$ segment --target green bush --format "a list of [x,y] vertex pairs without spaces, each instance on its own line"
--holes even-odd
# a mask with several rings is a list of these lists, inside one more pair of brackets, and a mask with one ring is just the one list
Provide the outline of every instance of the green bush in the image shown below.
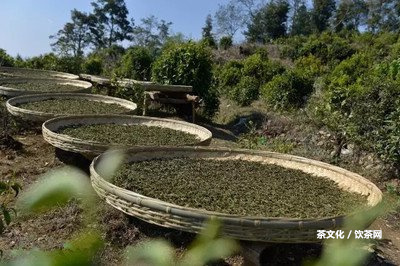
[[191,42],[183,44],[178,44],[172,45],[163,51],[159,58],[154,63],[152,71],[152,76],[153,80],[164,84],[187,85],[193,86],[194,93],[198,95],[204,99],[205,107],[204,111],[206,115],[212,115],[218,110],[218,102],[217,93],[212,84],[212,58],[211,51],[202,45]]
[[57,61],[57,65],[54,70],[64,72],[75,74],[80,74],[82,71],[82,58],[78,57],[59,57]]
[[326,32],[320,35],[311,35],[308,37],[302,37],[296,36],[280,42],[284,43],[283,47],[281,51],[281,56],[291,58],[293,61],[301,57],[312,55],[318,58],[325,64],[334,65],[341,61],[346,59],[356,52],[356,51],[351,45],[349,41],[335,34]]
[[242,75],[247,76],[254,77],[259,82],[259,86],[270,81],[274,76],[280,74],[284,72],[284,67],[278,63],[263,58],[263,56],[259,53],[257,53],[247,58],[243,62],[243,66]]
[[303,106],[302,105],[306,102],[306,98],[310,95],[313,89],[312,82],[308,79],[301,75],[293,71],[290,70],[280,75],[275,76],[272,80],[261,87],[261,92],[262,98],[267,104],[272,106],[276,109],[284,109]]
[[232,88],[232,90],[230,93],[230,98],[240,105],[242,106],[246,106],[250,105],[253,101],[258,99],[259,95],[259,83],[257,79],[253,77],[245,76],[244,76],[236,86]]
[[234,60],[232,60],[227,63],[220,68],[220,70],[217,75],[218,75],[218,80],[221,92],[226,92],[227,89],[231,87],[236,86],[240,81],[242,77],[242,72],[243,66],[242,62]]
[[398,61],[386,62],[376,65],[370,66],[373,64],[368,60],[359,60],[366,59],[359,55],[355,55],[350,59],[338,66],[332,74],[326,88],[319,96],[315,96],[309,105],[309,110],[314,119],[320,122],[334,132],[337,139],[341,139],[342,142],[352,142],[363,149],[378,154],[384,161],[398,167],[400,166],[399,137],[399,133],[400,87],[399,71],[400,65]]
[[101,59],[97,57],[93,56],[91,57],[89,57],[83,64],[83,69],[84,73],[92,75],[101,75],[103,70],[103,64]]
[[96,57],[100,59],[102,63],[102,75],[109,77],[113,75],[114,71],[118,66],[120,62],[122,57],[125,53],[125,49],[121,46],[116,45],[112,45],[111,47],[95,51],[95,52],[89,55],[89,57]]
[[116,74],[121,77],[147,81],[151,79],[151,65],[153,61],[153,58],[150,52],[150,50],[144,47],[133,47],[128,49],[124,56],[123,56],[121,60],[120,65],[116,70]]
[[30,68],[36,69],[55,70],[57,67],[58,63],[58,59],[56,55],[52,53],[47,54],[33,57],[26,60],[25,61],[25,67]]
[[219,42],[219,45],[220,49],[226,50],[230,48],[231,46],[232,48],[233,42],[232,37],[230,36],[225,36],[221,37],[221,38]]
[[0,48],[0,66],[10,67],[14,66],[14,60],[11,56],[7,54],[5,50]]
[[325,71],[325,67],[320,59],[312,55],[310,55],[305,57],[301,57],[294,62],[295,66],[295,71],[296,71],[311,79],[314,79],[323,75]]

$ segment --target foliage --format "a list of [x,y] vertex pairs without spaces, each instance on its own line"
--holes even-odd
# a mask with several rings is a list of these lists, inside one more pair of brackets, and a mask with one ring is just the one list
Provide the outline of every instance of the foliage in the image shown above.
[[257,53],[251,56],[250,56],[243,61],[243,67],[242,72],[244,76],[248,76],[253,77],[258,81],[259,85],[263,84],[270,81],[275,75],[283,73],[285,69],[280,63],[268,60],[262,53]]
[[154,81],[166,84],[187,85],[193,86],[194,95],[195,93],[204,99],[205,107],[204,111],[209,115],[213,115],[218,108],[218,99],[216,92],[212,86],[212,60],[210,51],[204,46],[189,41],[188,43],[172,45],[163,51],[161,55],[155,62],[153,66],[152,75]]
[[240,105],[245,106],[250,105],[253,101],[258,99],[259,93],[259,82],[256,78],[248,76],[243,76],[238,84],[232,88],[232,91],[230,91],[230,98]]
[[101,75],[101,74],[103,70],[103,65],[101,59],[95,56],[91,56],[86,60],[84,62],[82,68],[84,72],[85,73],[93,75]]
[[348,0],[344,0],[339,3],[334,19],[334,27],[336,31],[347,30],[353,30],[357,31],[361,25],[365,24],[368,14],[368,7],[366,2],[362,0],[354,0],[350,1]]
[[71,22],[66,23],[62,29],[58,31],[56,35],[50,36],[50,39],[55,39],[55,42],[51,44],[53,50],[59,52],[61,55],[66,56],[80,57],[83,56],[85,48],[89,46],[91,39],[88,22],[90,21],[87,14],[75,9],[71,11]]
[[138,80],[142,80],[146,81],[151,79],[151,65],[153,61],[153,58],[150,52],[150,50],[144,47],[132,47],[128,49],[121,59],[120,66],[115,70],[116,74],[120,77],[133,79]]
[[97,58],[97,60],[100,60],[102,67],[102,72],[101,74],[105,76],[110,77],[113,75],[114,71],[117,67],[121,61],[121,59],[125,53],[125,49],[121,46],[116,45],[112,45],[111,47],[103,49],[98,50],[93,53],[89,55],[89,58]]
[[0,236],[4,231],[6,226],[7,226],[11,223],[12,219],[12,217],[11,213],[14,213],[16,216],[16,210],[13,208],[9,207],[10,203],[13,198],[17,197],[21,188],[20,184],[9,180],[7,181],[1,181],[0,184]]
[[291,36],[298,35],[308,35],[312,33],[312,23],[311,12],[307,9],[306,5],[303,1],[294,11],[294,13],[292,19],[292,23],[290,31]]
[[320,59],[312,55],[308,55],[310,56],[301,57],[294,62],[295,66],[295,71],[301,74],[310,79],[315,79],[318,77],[322,76],[325,72],[325,67]]
[[261,91],[262,99],[268,104],[272,106],[277,109],[286,109],[294,107],[300,107],[306,102],[306,98],[310,95],[313,89],[312,82],[308,79],[296,72],[288,70],[284,73],[280,75],[275,76],[271,81],[262,86]]
[[334,65],[343,60],[344,60],[352,55],[356,52],[347,39],[342,38],[335,34],[325,32],[320,35],[311,35],[308,37],[296,36],[283,40],[284,46],[281,52],[283,57],[288,57],[294,60],[300,57],[312,55],[320,59],[323,64]]
[[232,38],[236,34],[239,29],[243,27],[245,20],[245,13],[243,9],[233,0],[224,5],[219,5],[218,9],[215,14],[215,18],[219,34],[227,36]]
[[313,6],[312,15],[313,25],[316,31],[320,33],[329,28],[329,21],[333,14],[336,8],[336,4],[335,0],[313,0]]
[[129,13],[124,0],[96,0],[90,4],[93,6],[93,13],[90,14],[88,18],[88,23],[92,37],[91,38],[93,45],[97,48],[101,48],[110,47],[120,41],[126,40],[130,38],[129,35],[132,30],[132,28],[128,19],[128,13]]
[[137,104],[138,109],[136,110],[139,114],[142,110],[144,101],[144,88],[141,86],[137,84],[132,84],[128,86],[119,86],[117,80],[118,82],[118,78],[114,77],[112,80],[112,83],[115,88],[115,92],[114,92],[113,96],[129,100]]
[[213,33],[212,34],[213,28],[213,23],[211,15],[208,15],[206,19],[205,25],[202,29],[202,40],[201,42],[207,46],[212,48],[216,48],[217,47],[215,39]]
[[374,66],[371,62],[370,58],[364,54],[357,54],[338,65],[327,80],[327,88],[309,104],[314,119],[321,122],[327,126],[340,137],[344,141],[350,141],[358,145],[362,148],[376,153],[385,161],[395,166],[399,165],[400,159],[398,148],[398,120],[396,117],[398,113],[398,100],[400,96],[398,69],[399,65],[397,61],[379,64]]
[[289,8],[289,4],[287,0],[283,0],[269,2],[264,8],[260,9],[250,23],[248,24],[248,28],[245,34],[248,41],[253,42],[268,43],[271,39],[275,39],[284,36],[286,33],[286,23],[288,16]]
[[[82,202],[84,218],[85,227],[79,234],[75,235],[59,250],[47,251],[34,250],[28,251],[16,251],[16,259],[10,261],[7,265],[92,265],[97,264],[97,255],[103,250],[104,246],[100,231],[94,230],[93,222],[89,218],[90,210],[96,203],[93,191],[90,187],[89,179],[84,173],[72,168],[62,168],[51,172],[42,177],[40,181],[27,190],[17,202],[18,207],[22,214],[30,214],[45,211],[65,204],[74,199],[78,199]],[[219,237],[220,224],[216,221],[212,221],[206,226],[204,231],[197,237],[188,250],[179,260],[175,256],[172,247],[166,242],[157,240],[133,247],[127,247],[124,265],[202,265],[230,255],[238,249],[236,242],[232,240]],[[112,175],[124,158],[123,154],[113,153],[99,163],[100,171],[108,176]]]
[[260,86],[270,81],[273,77],[282,73],[285,71],[284,67],[278,63],[273,61],[270,61],[264,51],[260,51],[240,61],[230,61],[221,67],[217,73],[216,72],[218,83],[218,90],[229,98],[233,100],[240,105],[245,106],[251,104],[251,102],[258,99],[259,91]]
[[160,48],[169,40],[170,36],[170,28],[173,22],[167,22],[164,20],[159,21],[155,16],[148,16],[148,17],[141,19],[141,24],[133,27],[133,33],[132,40],[135,45],[140,46],[146,47],[154,52],[151,53],[157,53]]
[[0,66],[10,67],[14,66],[14,60],[11,56],[7,54],[5,50],[0,48]]
[[219,42],[219,48],[225,50],[230,49],[228,48],[232,47],[233,43],[232,37],[228,36],[225,36],[221,37],[221,38]]
[[43,55],[32,57],[24,61],[20,60],[18,63],[18,67],[23,67],[35,69],[40,69],[58,71],[70,73],[79,74],[81,71],[82,58],[78,57],[70,57],[66,56],[60,57],[57,56],[53,53],[49,53]]
[[199,235],[189,248],[189,249],[179,260],[174,253],[173,249],[170,244],[162,240],[157,240],[149,242],[141,246],[131,247],[127,249],[127,263],[131,265],[159,265],[170,266],[174,265],[183,266],[202,266],[217,260],[228,256],[239,249],[237,243],[230,239],[224,238],[220,238],[218,234],[220,227],[219,223],[216,221],[211,221],[205,228],[202,234]]

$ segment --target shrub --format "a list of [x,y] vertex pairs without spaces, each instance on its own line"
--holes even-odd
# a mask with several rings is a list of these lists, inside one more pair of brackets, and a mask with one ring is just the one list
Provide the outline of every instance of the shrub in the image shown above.
[[82,69],[82,58],[78,57],[59,57],[57,61],[57,65],[54,70],[64,72],[76,74],[80,74]]
[[111,47],[95,51],[95,52],[90,55],[90,57],[96,57],[100,59],[102,63],[102,75],[110,77],[113,75],[114,70],[118,65],[121,60],[121,59],[125,52],[125,49],[121,46],[116,45],[112,45]]
[[151,65],[153,61],[153,58],[150,52],[150,50],[144,47],[133,47],[128,49],[127,53],[123,56],[121,60],[120,65],[116,70],[116,74],[121,77],[134,79],[139,80],[146,80],[144,81],[150,80],[151,76]]
[[219,45],[220,49],[226,50],[230,48],[231,46],[232,48],[233,42],[232,37],[230,36],[225,36],[221,37],[221,38],[219,42]]
[[274,76],[283,73],[285,69],[283,66],[276,62],[270,61],[267,59],[263,59],[261,54],[257,53],[247,58],[243,62],[243,68],[242,73],[244,76],[248,76],[253,77],[258,80],[259,86],[270,81]]
[[152,71],[152,76],[154,81],[166,84],[187,85],[193,86],[194,93],[198,95],[204,99],[205,107],[205,114],[210,115],[214,114],[217,109],[216,90],[212,88],[212,58],[210,50],[202,45],[191,42],[180,44],[173,45],[163,51],[159,58],[155,62]]
[[259,83],[257,79],[253,77],[245,76],[244,76],[236,86],[232,88],[232,90],[230,93],[230,98],[240,105],[242,106],[246,106],[250,105],[253,101],[258,99],[259,95]]
[[268,104],[272,106],[277,109],[284,109],[294,107],[299,107],[305,103],[307,95],[308,97],[313,89],[311,81],[303,76],[293,71],[287,71],[280,75],[275,76],[271,81],[262,86],[261,91],[262,99]]
[[325,71],[325,68],[320,59],[312,55],[310,55],[305,57],[301,57],[294,62],[295,66],[295,70],[303,75],[308,78],[313,79],[323,75]]
[[242,77],[242,73],[243,65],[240,61],[232,60],[227,63],[221,67],[221,68],[217,75],[218,75],[218,80],[221,91],[226,91],[226,88],[232,87],[238,84],[240,81]]
[[30,58],[25,61],[25,67],[30,68],[37,69],[54,70],[57,68],[58,60],[57,56],[52,53],[51,53],[43,55],[37,56]]
[[8,55],[4,49],[0,49],[0,66],[10,67],[14,66],[14,59],[9,55]]
[[89,57],[83,64],[83,69],[84,73],[90,74],[93,75],[100,75],[102,74],[103,66],[102,60],[100,58],[93,56],[91,57]]

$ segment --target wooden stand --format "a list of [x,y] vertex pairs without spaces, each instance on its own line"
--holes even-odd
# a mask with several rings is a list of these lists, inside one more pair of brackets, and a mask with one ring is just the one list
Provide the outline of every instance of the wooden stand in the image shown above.
[[200,97],[189,94],[193,92],[192,86],[180,85],[167,85],[159,84],[147,81],[139,81],[131,79],[123,79],[117,80],[115,84],[108,78],[92,75],[84,74],[80,74],[80,78],[84,80],[89,81],[104,87],[107,87],[107,94],[111,96],[111,91],[114,86],[131,87],[135,85],[139,85],[144,88],[145,93],[144,97],[143,114],[144,116],[147,115],[147,109],[151,101],[153,101],[164,104],[180,105],[191,104],[191,114],[193,123],[196,121],[195,116],[195,110],[200,102]]
[[170,92],[162,91],[164,92],[156,91],[146,91],[144,98],[143,111],[143,115],[146,116],[148,107],[151,101],[153,101],[164,104],[180,105],[187,104],[191,104],[191,110],[192,122],[195,123],[196,119],[195,114],[195,110],[201,99],[197,96],[191,95],[185,92]]

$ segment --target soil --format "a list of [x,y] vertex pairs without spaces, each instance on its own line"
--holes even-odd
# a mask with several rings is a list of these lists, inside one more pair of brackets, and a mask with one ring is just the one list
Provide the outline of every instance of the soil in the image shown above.
[[47,80],[49,81],[43,80],[33,80],[25,81],[5,82],[1,82],[1,79],[0,82],[0,86],[18,89],[26,91],[30,91],[51,92],[69,92],[82,90],[83,88],[81,87],[68,84],[58,83],[55,81]]
[[124,144],[134,146],[132,145],[149,146],[169,146],[192,144],[198,142],[198,138],[194,135],[181,131],[161,127],[138,125],[126,125],[104,124],[99,125],[77,125],[72,127],[68,127],[60,130],[59,133],[83,140],[87,140],[107,144],[116,144],[120,145]]
[[29,103],[21,104],[17,106],[21,108],[29,110],[42,112],[46,113],[59,114],[77,115],[84,114],[115,114],[127,112],[130,110],[125,108],[120,105],[116,104],[100,102],[81,99],[50,99],[48,100],[40,101]]
[[235,215],[269,217],[310,218],[320,218],[344,215],[363,208],[366,204],[366,198],[358,194],[351,193],[341,190],[334,181],[307,174],[299,170],[288,169],[280,166],[241,160],[213,160],[182,158],[144,161],[123,165],[114,177],[113,183],[117,185],[140,194],[182,206]]
[[[385,192],[387,183],[395,183],[396,179],[385,173],[379,163],[373,163],[369,155],[347,155],[338,160],[332,161],[330,154],[332,146],[328,131],[318,128],[314,128],[302,122],[301,118],[289,118],[275,115],[263,110],[266,119],[262,124],[261,132],[267,132],[270,137],[257,148],[261,149],[276,150],[283,149],[288,143],[293,144],[288,152],[295,154],[335,164],[361,174],[375,183]],[[82,228],[82,209],[76,202],[72,202],[66,206],[44,214],[26,217],[19,216],[13,219],[11,224],[0,238],[0,248],[3,252],[3,259],[7,260],[13,256],[13,250],[22,249],[38,248],[48,250],[59,248],[74,234],[79,232]],[[174,246],[177,254],[184,252],[193,239],[194,235],[153,225],[125,215],[119,211],[112,208],[100,200],[93,211],[93,226],[100,226],[104,232],[105,248],[100,255],[99,265],[119,265],[122,260],[122,255],[126,246],[139,244],[146,240],[162,238],[171,242]],[[20,183],[23,188],[22,192],[37,181],[40,176],[49,170],[64,165],[55,156],[55,149],[44,142],[40,132],[21,132],[15,131],[11,137],[23,144],[23,149],[17,152],[12,149],[0,149],[0,180],[12,179]],[[384,239],[376,242],[374,248],[371,252],[371,257],[365,265],[400,265],[400,225],[398,212],[394,212],[376,220],[369,229],[382,230]],[[271,246],[262,252],[261,257],[262,265],[301,265],[305,258],[317,258],[322,250],[321,245],[287,244]],[[214,138],[211,145],[218,146],[239,147],[243,145],[237,142],[238,133],[230,126],[216,122],[208,123],[202,124],[212,131]],[[261,111],[257,108],[252,109],[243,109],[225,104],[221,109],[219,120],[223,116],[237,117],[247,116],[249,112]],[[220,262],[216,265],[243,265],[244,258],[240,255],[235,255]],[[232,126],[239,122],[232,118]]]

